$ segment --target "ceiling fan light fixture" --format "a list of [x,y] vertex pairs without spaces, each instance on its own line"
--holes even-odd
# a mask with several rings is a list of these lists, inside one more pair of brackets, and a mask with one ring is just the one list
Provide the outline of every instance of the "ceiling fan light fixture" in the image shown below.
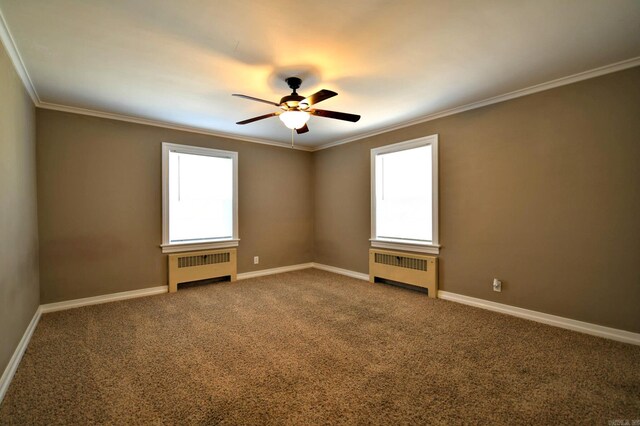
[[308,133],[309,129],[306,125],[311,115],[327,118],[352,122],[356,122],[360,119],[359,115],[313,108],[311,107],[338,94],[334,91],[323,89],[307,97],[298,94],[296,90],[300,87],[301,79],[297,77],[290,77],[285,80],[292,90],[292,94],[282,97],[279,103],[274,102],[241,94],[232,94],[235,96],[258,102],[269,104],[279,108],[283,111],[281,112],[276,112],[251,118],[237,122],[238,125],[244,125],[268,118],[278,116],[287,128],[294,130],[299,134]]
[[310,113],[303,111],[286,111],[279,115],[280,120],[284,123],[285,126],[291,129],[299,129],[305,126],[310,117]]

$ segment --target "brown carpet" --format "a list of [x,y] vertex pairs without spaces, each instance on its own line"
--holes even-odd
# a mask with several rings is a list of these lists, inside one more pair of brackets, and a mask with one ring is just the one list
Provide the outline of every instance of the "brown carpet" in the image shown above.
[[640,419],[640,348],[440,300],[409,290],[357,280],[317,270],[306,270],[232,283],[220,283],[182,289],[176,294],[155,296],[46,314],[42,317],[0,410],[0,424],[492,424],[606,424],[610,421]]

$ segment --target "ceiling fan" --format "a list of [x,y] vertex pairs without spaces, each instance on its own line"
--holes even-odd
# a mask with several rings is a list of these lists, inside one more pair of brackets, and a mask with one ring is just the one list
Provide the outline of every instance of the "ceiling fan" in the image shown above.
[[241,94],[232,94],[234,96],[265,103],[281,108],[282,111],[275,112],[237,122],[236,124],[241,125],[248,124],[260,120],[272,117],[278,116],[285,126],[291,129],[295,129],[298,134],[306,133],[310,130],[306,124],[312,114],[321,117],[330,118],[353,122],[357,122],[360,118],[360,115],[318,109],[312,108],[313,105],[337,95],[337,93],[332,91],[323,89],[310,96],[306,97],[299,95],[296,90],[300,87],[302,80],[296,77],[290,77],[284,80],[292,90],[291,94],[282,98],[279,103],[269,101]]

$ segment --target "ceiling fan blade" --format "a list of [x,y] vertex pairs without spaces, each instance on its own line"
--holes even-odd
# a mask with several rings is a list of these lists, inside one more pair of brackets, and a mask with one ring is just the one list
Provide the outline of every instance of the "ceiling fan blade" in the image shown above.
[[360,115],[325,110],[315,109],[307,111],[311,114],[317,116],[336,119],[353,122],[357,122],[361,117]]
[[308,132],[309,130],[308,126],[305,124],[302,128],[296,129],[297,134],[302,134]]
[[232,94],[232,96],[240,97],[246,99],[260,102],[265,103],[278,107],[280,106],[280,104],[270,101],[245,95],[239,94]]
[[335,96],[337,95],[337,93],[326,89],[323,89],[309,96],[300,102],[302,107],[308,107]]
[[255,117],[241,121],[240,121],[235,124],[242,125],[254,122],[260,120],[276,116],[279,114],[274,112],[274,113],[267,114],[260,116]]

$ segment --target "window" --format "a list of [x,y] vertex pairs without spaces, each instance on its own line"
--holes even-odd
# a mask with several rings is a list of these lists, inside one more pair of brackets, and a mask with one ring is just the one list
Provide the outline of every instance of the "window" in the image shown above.
[[162,147],[163,165],[163,253],[168,253],[181,251],[238,246],[237,196],[237,153],[212,149],[163,143]]
[[438,236],[438,162],[437,134],[427,137],[382,147],[371,150],[371,175],[372,195],[371,226],[372,230],[371,237],[372,246],[422,252],[435,254],[439,253]]

